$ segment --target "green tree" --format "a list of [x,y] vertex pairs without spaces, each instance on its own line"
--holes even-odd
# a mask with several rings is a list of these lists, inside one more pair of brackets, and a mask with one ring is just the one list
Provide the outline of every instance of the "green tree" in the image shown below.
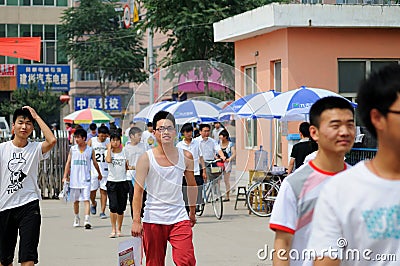
[[[208,78],[215,69],[221,73],[221,79],[225,81],[224,83],[233,84],[234,76],[232,72],[226,72],[213,66],[213,62],[220,62],[232,66],[234,65],[234,47],[233,43],[214,42],[213,23],[221,20],[258,7],[273,2],[273,0],[225,0],[219,1],[197,0],[141,0],[146,11],[145,19],[142,23],[144,27],[149,28],[167,35],[167,40],[161,46],[161,50],[165,50],[168,56],[161,61],[162,66],[172,66],[178,63],[196,60],[209,60],[211,64],[204,64],[194,70],[199,79],[204,80],[205,90],[204,88],[205,95],[209,95],[214,92],[209,91]],[[181,64],[176,72],[170,72],[174,75],[184,75],[194,68],[182,69]],[[218,93],[212,96],[222,97]],[[232,92],[230,97],[235,97]]]
[[[39,90],[36,84],[32,83],[28,88],[19,88],[13,92],[11,101],[4,101],[0,102],[0,113],[6,115],[12,115],[16,109],[20,108],[26,105],[28,105],[35,109],[41,118],[47,123],[58,122],[60,118],[60,111],[62,104],[59,99],[60,93],[56,93],[52,92],[50,88],[46,87],[45,90]],[[39,132],[39,126],[35,129]]]
[[167,40],[163,43],[161,48],[167,52],[168,56],[163,62],[164,66],[192,60],[208,60],[212,59],[232,66],[234,58],[233,43],[218,43],[214,42],[213,31],[213,23],[221,20],[258,7],[273,2],[272,0],[226,0],[218,1],[196,0],[142,0],[146,13],[144,26],[160,31],[168,36]]
[[104,103],[105,96],[111,92],[115,87],[111,87],[112,81],[117,81],[119,86],[126,82],[140,82],[145,80],[146,76],[143,69],[145,52],[142,46],[142,37],[137,29],[133,27],[126,29],[120,26],[122,11],[116,11],[117,3],[98,0],[81,0],[79,6],[66,9],[61,19],[62,23],[60,27],[61,39],[61,48],[69,58],[80,70],[95,73],[100,77],[99,82],[100,92]]

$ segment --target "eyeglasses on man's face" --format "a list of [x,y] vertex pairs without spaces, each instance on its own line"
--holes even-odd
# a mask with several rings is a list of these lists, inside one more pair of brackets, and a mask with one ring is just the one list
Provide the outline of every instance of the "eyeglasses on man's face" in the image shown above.
[[164,127],[161,126],[161,127],[155,129],[160,133],[162,133],[166,131],[170,132],[170,133],[175,131],[175,127],[172,126]]
[[389,110],[391,109],[387,110],[388,113],[399,114],[400,114],[400,111],[394,110]]

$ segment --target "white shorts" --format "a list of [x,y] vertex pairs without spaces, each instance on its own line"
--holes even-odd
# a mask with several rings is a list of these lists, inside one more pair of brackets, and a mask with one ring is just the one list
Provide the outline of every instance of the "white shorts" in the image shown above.
[[90,190],[93,191],[97,191],[98,187],[99,189],[100,183],[98,179],[97,175],[95,176],[91,176],[91,183]]
[[103,176],[101,180],[98,180],[98,176],[96,174],[95,176],[91,176],[91,184],[90,189],[91,191],[95,191],[99,188],[103,190],[107,190],[106,186],[107,180],[107,176]]
[[84,188],[71,188],[70,191],[70,200],[73,201],[78,201],[80,202],[85,201],[89,201],[90,199],[90,186],[88,186]]

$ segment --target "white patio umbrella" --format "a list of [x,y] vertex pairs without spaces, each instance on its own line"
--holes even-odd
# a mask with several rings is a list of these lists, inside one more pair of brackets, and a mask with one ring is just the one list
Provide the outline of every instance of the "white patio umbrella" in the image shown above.
[[[291,121],[306,120],[311,106],[318,100],[324,97],[332,96],[341,97],[345,99],[344,97],[334,92],[325,89],[313,88],[303,86],[297,89],[288,91],[281,94],[270,100],[267,104],[270,109],[261,107],[254,114],[254,118],[260,118],[272,115],[276,117],[281,117],[281,120],[286,121]],[[356,105],[357,104],[351,103],[355,108]]]
[[161,101],[163,102],[158,102],[150,105],[146,107],[134,116],[133,121],[136,122],[140,121],[146,123],[153,120],[154,115],[158,112],[165,109],[170,106],[176,103],[175,101]]
[[199,122],[203,123],[214,122],[218,121],[218,116],[221,109],[217,105],[210,102],[194,100],[187,100],[189,101],[178,102],[168,107],[164,110],[169,112],[174,115],[177,124],[182,124],[194,122]]
[[[253,118],[254,114],[259,108],[263,107],[268,109],[268,106],[266,106],[266,103],[273,98],[280,94],[279,92],[275,92],[273,89],[269,91],[256,93],[245,96],[235,101],[221,111],[219,116],[220,120],[229,120],[233,114],[234,119],[241,118]],[[265,116],[262,118],[274,118]]]

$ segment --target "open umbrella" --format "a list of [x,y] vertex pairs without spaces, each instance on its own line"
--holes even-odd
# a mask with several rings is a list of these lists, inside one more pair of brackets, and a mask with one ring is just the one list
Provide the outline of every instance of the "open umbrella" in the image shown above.
[[146,107],[134,116],[133,121],[137,122],[140,121],[147,123],[148,122],[153,120],[154,115],[158,112],[163,110],[172,105],[176,103],[175,101],[162,101],[150,105]]
[[[328,90],[315,88],[311,88],[303,86],[297,89],[288,91],[283,93],[268,101],[267,105],[259,108],[254,114],[255,118],[260,118],[264,116],[271,116],[280,117],[284,121],[291,121],[304,120],[306,119],[311,106],[318,100],[321,98],[330,96],[343,97],[336,93]],[[355,108],[356,105],[357,104],[351,103]],[[265,108],[268,106],[270,108]]]
[[63,121],[66,123],[84,124],[97,123],[102,123],[113,122],[114,118],[110,115],[104,111],[90,108],[86,108],[88,109],[84,109],[77,111],[76,111],[64,117]]
[[236,118],[252,118],[254,114],[260,107],[264,106],[270,100],[280,93],[273,90],[269,91],[256,93],[247,95],[235,101],[221,111],[219,116],[220,120],[229,120],[232,114]]
[[178,102],[166,108],[165,111],[167,111],[174,115],[177,124],[181,124],[195,122],[214,122],[218,121],[218,116],[221,109],[217,105],[210,102],[194,100],[187,100],[189,101]]

